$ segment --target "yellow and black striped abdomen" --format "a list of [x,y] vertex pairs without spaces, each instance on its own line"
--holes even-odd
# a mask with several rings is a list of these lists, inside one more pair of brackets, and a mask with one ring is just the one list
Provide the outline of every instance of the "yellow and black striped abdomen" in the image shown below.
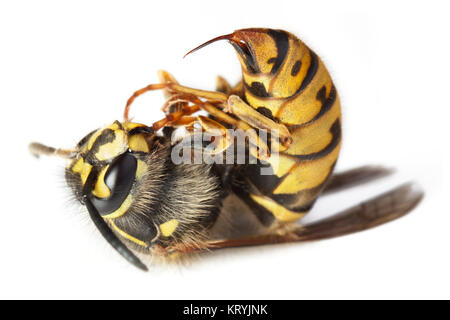
[[302,217],[311,207],[331,174],[339,154],[341,139],[341,115],[339,98],[328,72],[319,57],[294,35],[281,30],[259,29],[246,29],[237,31],[232,36],[240,42],[234,41],[233,44],[238,53],[243,70],[244,97],[248,104],[265,115],[285,125],[291,133],[293,141],[289,148],[280,147],[279,155],[271,156],[268,161],[271,165],[274,174],[265,176],[253,167],[246,176],[254,191],[248,195],[263,211],[270,212],[278,221],[287,222],[294,221]]

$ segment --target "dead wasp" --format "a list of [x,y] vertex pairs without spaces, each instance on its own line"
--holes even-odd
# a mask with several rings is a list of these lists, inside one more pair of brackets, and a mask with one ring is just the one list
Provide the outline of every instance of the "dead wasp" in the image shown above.
[[[195,250],[258,245],[328,238],[367,229],[400,217],[414,208],[424,195],[409,183],[320,221],[305,225],[294,223],[310,211],[319,195],[339,190],[387,175],[389,170],[378,167],[363,167],[338,174],[332,174],[339,154],[342,139],[340,102],[336,89],[324,65],[318,56],[294,35],[282,30],[254,28],[241,30],[209,40],[189,53],[218,40],[228,40],[236,50],[242,69],[242,80],[233,88],[222,77],[218,78],[217,91],[205,91],[182,86],[168,72],[160,72],[160,83],[150,85],[134,93],[126,104],[123,122],[116,121],[108,126],[94,131],[86,136],[72,149],[56,149],[32,142],[30,149],[34,155],[57,155],[68,159],[65,175],[67,183],[77,198],[87,209],[92,220],[105,239],[127,260],[141,269],[148,269],[131,250],[162,255],[191,252]],[[167,100],[163,107],[165,117],[149,126],[130,122],[128,113],[134,99],[145,92],[158,89],[164,90]],[[201,143],[199,150],[208,150],[210,155],[226,155],[226,163],[175,163],[173,159],[174,149],[183,145],[183,155],[192,160],[196,148],[182,141],[206,133],[210,134],[209,145]],[[236,163],[236,155],[228,152],[236,146],[243,146],[250,156],[242,163]],[[244,141],[227,135],[229,129],[241,130],[247,135]],[[182,139],[175,139],[172,133],[178,127],[185,128]],[[246,215],[253,217],[250,223],[241,223],[240,219]],[[232,233],[236,226],[241,226],[240,234]],[[205,110],[208,116],[194,115]],[[265,138],[260,137],[259,132],[267,132]],[[248,161],[252,157],[257,161]]]

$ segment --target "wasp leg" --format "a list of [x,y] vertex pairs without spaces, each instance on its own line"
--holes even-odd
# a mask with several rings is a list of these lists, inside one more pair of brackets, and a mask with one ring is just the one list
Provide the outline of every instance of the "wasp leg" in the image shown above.
[[170,91],[177,93],[181,93],[193,95],[202,98],[206,99],[212,102],[215,102],[224,103],[227,101],[228,97],[229,96],[224,93],[216,91],[211,91],[196,89],[188,87],[183,86],[176,83],[167,83],[167,89]]
[[231,86],[227,80],[221,76],[217,76],[216,83],[216,91],[221,92],[227,95],[230,95],[232,91],[232,87]]
[[175,94],[184,94],[197,97],[206,99],[212,102],[226,103],[228,96],[225,94],[220,92],[200,90],[182,86],[177,83],[169,82],[164,83],[152,84],[145,87],[134,92],[127,101],[124,111],[124,121],[127,122],[129,121],[129,112],[131,105],[137,97],[149,91],[160,90],[165,89],[170,97]]
[[190,102],[194,104],[202,104],[203,102],[196,97],[192,95],[184,94],[173,94],[164,104],[161,109],[164,113],[170,113],[174,112],[178,110],[184,106],[187,106]]
[[[214,123],[221,126],[218,122],[219,121],[230,125],[245,132],[249,137],[251,143],[257,146],[258,150],[256,152],[253,147],[249,149],[252,155],[259,159],[264,160],[270,156],[269,149],[266,143],[260,138],[252,127],[246,122],[233,117],[221,110],[209,101],[204,102],[194,95],[188,94],[181,95],[177,95],[172,102],[168,102],[163,108],[168,108],[171,104],[189,102],[194,104],[194,106],[205,111],[215,119]],[[164,121],[160,124],[169,124],[169,121]],[[176,112],[168,115],[168,116],[178,114]],[[182,110],[177,112],[184,112]]]
[[231,135],[227,134],[227,130],[224,126],[210,118],[201,115],[196,117],[190,116],[185,116],[176,121],[171,123],[171,125],[176,127],[179,126],[187,127],[188,131],[193,131],[193,126],[195,122],[199,123],[203,132],[205,132],[210,135],[213,140],[210,145],[212,148],[208,147],[203,150],[207,152],[212,155],[217,154],[223,152],[231,146],[233,141]]
[[232,137],[227,133],[227,129],[222,125],[214,120],[204,116],[199,116],[198,119],[202,127],[203,131],[207,132],[207,133],[211,134],[213,139],[212,144],[215,148],[209,154],[217,154],[223,152],[227,149],[232,145],[233,141]]
[[387,168],[380,166],[372,166],[363,166],[358,168],[352,169],[339,173],[334,174],[330,178],[321,194],[328,194],[336,192],[362,184],[391,175],[394,171],[393,169]]
[[164,89],[166,88],[168,84],[166,83],[161,83],[157,84],[152,84],[140,89],[133,93],[127,101],[124,111],[124,120],[125,122],[129,122],[129,110],[131,105],[137,97],[149,91],[156,90]]
[[226,101],[228,95],[233,89],[226,80],[222,77],[218,75],[216,83],[217,91],[208,91],[191,88],[180,85],[173,75],[166,71],[160,70],[158,73],[158,77],[161,83],[172,84],[167,87],[166,91],[169,97],[171,96],[171,92],[187,94],[191,94],[203,98],[216,101]]
[[[174,77],[165,71],[160,71],[160,79],[167,82],[156,84],[151,84],[135,92],[128,100],[124,112],[124,120],[129,122],[129,110],[131,105],[137,97],[149,91],[163,89],[167,91],[170,98],[177,94],[185,100],[189,100],[200,106],[214,116],[213,112],[219,113],[219,110],[214,106],[217,103],[229,109],[234,114],[243,121],[237,121],[232,117],[219,116],[227,123],[234,125],[239,129],[247,130],[251,127],[266,129],[272,132],[277,132],[282,140],[281,142],[284,146],[288,146],[292,141],[290,134],[286,127],[277,123],[261,114],[246,104],[236,95],[232,95],[228,100],[228,95],[224,93],[215,91],[208,91],[191,88],[179,85],[176,81]],[[203,103],[199,98],[207,99],[207,102]],[[239,90],[242,84],[239,84],[235,89]],[[205,109],[216,109],[211,112]],[[262,145],[258,137],[258,145]]]
[[253,128],[246,122],[235,118],[226,113],[218,108],[214,105],[208,102],[206,102],[200,107],[214,117],[214,119],[230,125],[237,129],[241,130],[247,134],[252,144],[256,145],[258,150],[256,151],[252,148],[250,148],[250,153],[255,157],[262,160],[266,160],[270,155],[268,146],[265,141],[261,139]]
[[263,129],[267,130],[273,134],[276,134],[280,139],[281,144],[286,147],[287,147],[291,144],[293,140],[289,131],[285,125],[277,123],[257,111],[242,100],[238,95],[232,95],[228,98],[228,102],[225,108],[225,111],[231,113],[255,128]]
[[209,100],[212,102],[226,103],[228,96],[225,94],[220,92],[212,91],[208,91],[197,89],[195,89],[179,85],[178,83],[167,82],[165,83],[151,84],[145,87],[134,92],[131,96],[127,101],[124,113],[124,118],[127,122],[128,118],[129,108],[136,98],[145,93],[151,91],[165,89],[170,93],[177,94],[185,94],[194,96],[202,98]]
[[244,89],[242,80],[241,80],[232,88],[231,93],[232,95],[236,95],[242,98],[243,96],[243,89]]
[[195,105],[191,105],[193,106],[184,106],[182,109],[172,113],[167,114],[164,118],[160,120],[155,122],[152,124],[152,128],[155,132],[165,127],[165,126],[172,125],[172,123],[176,123],[178,121],[184,116],[188,116],[200,110],[199,106]]
[[58,156],[64,158],[71,158],[75,156],[77,152],[76,150],[70,149],[64,149],[51,147],[44,145],[40,143],[32,142],[34,143],[30,143],[29,148],[30,152],[37,158],[41,155],[52,156]]
[[[157,74],[160,83],[173,83],[178,84],[178,82],[172,74],[164,70],[159,70]],[[172,95],[168,90],[164,90],[164,93],[166,98],[170,98]]]
[[171,126],[176,127],[184,127],[189,128],[193,126],[198,117],[194,116],[183,116],[177,120],[172,122],[171,125]]
[[252,237],[219,241],[209,242],[209,249],[217,249],[233,247],[253,246],[270,244],[294,242],[325,239],[353,233],[369,229],[401,217],[409,212],[419,203],[423,196],[423,192],[417,189],[415,185],[411,183],[407,183],[372,199],[363,202],[355,206],[329,217],[307,225],[293,225],[294,229],[289,230],[287,233],[272,233]]
[[[176,101],[176,103],[185,102],[190,102],[195,104],[191,106],[186,106],[176,112],[170,113],[165,117],[157,122],[153,123],[152,128],[155,132],[166,126],[171,126],[178,123],[179,126],[180,124],[187,120],[180,120],[185,116],[190,115],[200,110],[204,110],[216,119],[242,130],[248,135],[252,143],[257,146],[258,150],[256,151],[252,148],[250,148],[250,152],[257,158],[263,160],[270,156],[269,149],[267,145],[246,122],[234,118],[219,109],[210,103],[204,102],[192,95],[186,95],[183,100]],[[207,122],[212,127],[217,127],[215,129],[226,130],[223,126],[216,121],[205,117],[199,117],[205,126]],[[225,139],[223,140],[219,139],[218,145],[226,146],[225,150],[230,144],[230,137],[227,136],[225,131]],[[190,123],[185,124],[189,125]]]
[[236,95],[242,98],[243,96],[243,84],[242,80],[237,83],[234,87],[231,86],[227,80],[220,76],[218,76],[216,82],[216,91],[224,93],[228,95]]

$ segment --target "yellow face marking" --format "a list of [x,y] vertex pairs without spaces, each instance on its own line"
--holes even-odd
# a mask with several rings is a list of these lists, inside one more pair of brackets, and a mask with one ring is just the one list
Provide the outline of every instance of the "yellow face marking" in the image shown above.
[[79,174],[83,185],[84,185],[91,171],[92,167],[92,165],[86,162],[85,163],[83,158],[79,158],[73,166],[72,169],[72,171]]
[[137,180],[141,180],[143,176],[147,170],[148,168],[147,164],[143,161],[139,159],[138,158],[137,165],[136,176]]
[[104,128],[100,129],[92,135],[90,139],[89,140],[87,147],[89,149],[91,149],[94,143],[101,134],[105,129],[110,129],[114,131],[118,130],[119,128],[119,126],[117,122],[113,122],[112,124]]
[[109,168],[109,164],[108,166],[103,167],[99,174],[94,188],[93,193],[96,197],[101,198],[106,198],[110,197],[111,193],[109,188],[106,185],[104,180],[105,174],[108,168]]
[[122,130],[119,129],[114,131],[115,137],[113,141],[105,144],[99,147],[99,151],[95,155],[96,158],[101,161],[106,160],[112,159],[126,151],[128,147],[127,142],[127,137],[126,133]]
[[112,221],[110,221],[111,225],[116,232],[117,232],[123,237],[141,246],[147,247],[145,246],[147,246],[145,242],[138,239],[130,235],[122,230]]
[[271,212],[278,221],[285,222],[292,222],[297,220],[303,217],[305,213],[299,213],[291,211],[280,205],[271,199],[267,197],[250,194],[251,198],[257,203],[265,208]]
[[94,143],[103,131],[103,129],[100,129],[91,136],[87,144],[87,148],[89,151],[92,147]]
[[161,234],[165,237],[168,237],[173,234],[173,233],[176,229],[178,227],[179,221],[175,219],[173,219],[161,224],[160,227]]
[[121,205],[117,210],[107,215],[103,216],[103,218],[108,219],[112,219],[120,217],[129,209],[132,203],[132,197],[133,196],[129,195],[127,197]]
[[128,145],[130,149],[134,151],[147,153],[149,152],[149,148],[146,140],[144,136],[140,134],[135,134],[137,135],[132,135],[128,140]]
[[106,143],[100,146],[95,156],[100,161],[112,159],[126,151],[128,147],[127,142],[127,135],[124,130],[121,129],[120,124],[116,121],[110,125],[95,132],[89,140],[86,147],[87,150],[91,150],[95,143],[99,137],[106,129],[111,129],[114,133],[114,139],[112,142]]

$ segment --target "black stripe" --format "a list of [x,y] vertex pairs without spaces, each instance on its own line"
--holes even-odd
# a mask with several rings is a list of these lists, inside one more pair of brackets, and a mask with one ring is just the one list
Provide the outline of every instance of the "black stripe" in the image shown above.
[[295,77],[298,73],[300,70],[302,64],[301,60],[297,60],[293,66],[291,70],[291,76]]
[[245,44],[245,46],[240,46],[240,45],[233,42],[231,42],[231,43],[235,49],[242,58],[243,59],[249,73],[254,74],[260,73],[261,72],[254,58]]
[[326,87],[324,86],[319,90],[316,96],[316,99],[322,102],[322,106],[319,112],[310,122],[313,122],[317,120],[330,110],[336,100],[337,96],[337,94],[336,89],[334,85],[332,85],[328,98],[326,98]]
[[[278,200],[276,201],[284,205],[288,204],[290,202],[281,195],[278,197],[272,195],[274,189],[283,181],[286,176],[278,177],[274,172],[270,164],[261,162],[260,164],[251,164],[243,166],[240,170],[241,174],[257,188],[260,193]],[[284,156],[294,158],[301,161],[315,160],[324,157],[333,151],[339,143],[341,139],[341,129],[340,120],[336,119],[330,129],[333,136],[331,141],[325,148],[318,152],[304,155],[296,155],[281,153]],[[271,174],[265,175],[261,175],[261,170],[263,167],[272,170]]]
[[288,154],[284,153],[279,153],[289,157],[291,157],[299,160],[306,161],[315,160],[324,157],[333,151],[339,143],[341,139],[341,126],[339,118],[336,120],[331,127],[329,132],[332,134],[332,139],[328,145],[323,149],[321,151],[309,154],[299,155]]
[[273,115],[271,110],[263,106],[261,106],[256,109],[256,111],[257,111],[261,114],[270,119],[274,121],[275,121],[275,119]]
[[145,134],[154,134],[154,132],[153,128],[145,126],[140,126],[132,129],[128,132],[128,136],[131,136],[144,133]]
[[251,86],[249,86],[244,80],[244,83],[246,90],[252,94],[253,96],[265,98],[266,97],[270,97],[270,96],[265,87],[263,83],[259,82],[252,82]]
[[157,234],[157,230],[150,215],[143,214],[140,212],[137,214],[132,214],[128,213],[124,215],[114,219],[114,222],[118,228],[131,236],[140,240],[148,244],[154,239]]
[[316,121],[328,112],[334,104],[336,100],[337,96],[337,92],[335,86],[332,84],[328,98],[326,98],[326,87],[324,86],[317,92],[316,99],[320,101],[321,101],[322,105],[321,108],[316,116],[308,122],[296,125],[296,124],[291,125],[287,125],[288,129],[291,131],[308,125]]
[[271,74],[276,74],[279,69],[281,66],[286,56],[289,49],[289,38],[288,34],[284,31],[280,30],[269,30],[268,35],[272,37],[272,38],[275,42],[277,49],[277,56],[276,58],[272,58],[267,61],[267,63],[273,63],[272,69],[270,70]]
[[91,137],[92,137],[94,133],[95,133],[100,129],[96,129],[92,131],[80,140],[76,146],[77,149],[79,149],[86,144]]
[[[275,188],[282,182],[283,177],[279,178],[273,171],[273,169],[269,163],[261,164],[251,164],[243,166],[241,169],[242,176],[252,183],[257,188],[259,192],[266,196],[270,196]],[[270,174],[266,175],[261,175],[261,169],[266,167],[266,170],[271,170]]]
[[311,210],[315,203],[317,199],[317,197],[309,203],[305,205],[299,206],[292,208],[288,209],[291,211],[298,213],[305,213]]
[[245,186],[240,186],[236,184],[232,188],[233,192],[249,207],[252,212],[261,223],[262,225],[267,227],[271,225],[275,219],[274,215],[268,210],[264,207],[255,202],[250,196],[250,193],[246,190]]
[[[303,212],[309,210],[313,205],[319,194],[330,177],[334,169],[336,162],[336,160],[330,168],[329,172],[326,178],[317,186],[313,188],[302,190],[294,194],[273,194],[269,196],[278,203],[288,208],[292,211],[297,212]],[[309,193],[308,197],[314,197],[314,199],[308,203],[297,207],[291,207],[294,205],[300,200],[298,199],[307,193]],[[287,176],[286,174],[283,178]]]
[[309,194],[318,194],[320,190],[323,186],[323,182],[320,185],[314,188],[303,190],[293,194],[273,194],[269,195],[274,201],[292,211],[299,212],[297,213],[306,211],[310,209],[314,203],[315,199],[309,203],[300,206],[294,207],[295,204],[299,202],[299,198],[303,196],[308,193]]
[[96,154],[99,151],[100,147],[115,140],[115,134],[114,130],[107,128],[108,129],[104,129],[94,142],[90,150],[88,150],[86,154],[85,161],[93,165],[98,165],[102,163],[106,163],[110,161],[108,160],[100,161],[96,158]]
[[294,94],[294,95],[300,92],[312,81],[315,76],[317,72],[319,63],[318,57],[310,48],[309,51],[311,58],[311,62],[306,75],[302,82],[300,86]]

